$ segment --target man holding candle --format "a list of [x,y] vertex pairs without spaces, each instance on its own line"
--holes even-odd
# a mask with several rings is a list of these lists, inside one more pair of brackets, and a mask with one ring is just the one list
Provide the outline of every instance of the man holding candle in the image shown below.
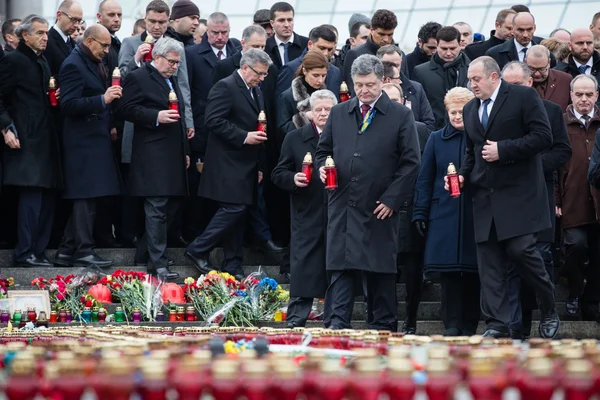
[[291,271],[290,290],[291,296],[286,318],[288,329],[305,325],[311,311],[314,298],[324,298],[327,285],[325,260],[327,215],[327,193],[314,168],[313,160],[320,135],[324,128],[331,110],[338,103],[335,94],[327,90],[317,90],[310,97],[310,104],[313,116],[313,122],[290,132],[284,138],[280,159],[272,174],[272,182],[281,189],[289,193],[291,204],[291,222],[290,263]]
[[324,322],[334,329],[351,328],[355,288],[362,284],[367,297],[367,323],[370,329],[397,330],[397,315],[396,284],[399,225],[399,213],[406,213],[410,203],[419,166],[420,156],[419,146],[412,112],[407,108],[390,100],[382,90],[383,66],[380,60],[372,55],[362,55],[354,61],[351,72],[357,97],[333,107],[328,121],[321,135],[316,154],[316,162],[322,182],[326,180],[325,166],[327,157],[331,156],[336,165],[338,177],[337,188],[328,194],[327,270],[331,278],[325,301],[332,315]]
[[183,46],[176,40],[169,38],[163,38],[156,42],[153,51],[153,61],[128,74],[123,89],[123,97],[118,103],[118,114],[134,123],[134,130],[129,188],[131,196],[144,197],[145,225],[145,234],[139,242],[139,252],[149,254],[148,270],[162,279],[177,279],[179,275],[169,270],[166,252],[167,244],[167,227],[176,222],[167,212],[168,206],[188,194],[186,168],[189,167],[188,144],[183,122],[184,110],[169,110],[169,96],[172,91],[178,97],[182,97],[177,80],[172,77],[178,67],[183,51]]
[[41,17],[33,15],[24,20],[17,28],[15,32],[20,41],[15,51],[8,53],[0,62],[0,125],[5,143],[3,159],[4,167],[4,185],[13,185],[19,188],[17,243],[14,253],[15,265],[21,267],[48,267],[53,266],[44,253],[50,239],[54,215],[55,191],[62,183],[57,133],[51,113],[51,107],[48,95],[48,88],[50,80],[50,69],[46,60],[42,53],[46,47],[48,36],[48,22]]

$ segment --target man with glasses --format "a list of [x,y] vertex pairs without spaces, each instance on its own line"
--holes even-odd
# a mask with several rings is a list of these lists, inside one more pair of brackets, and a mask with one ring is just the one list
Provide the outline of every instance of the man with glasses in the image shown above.
[[83,11],[80,3],[72,0],[65,0],[60,5],[56,13],[56,24],[48,31],[48,43],[44,55],[48,62],[52,76],[57,77],[61,66],[64,61],[74,49],[76,44],[71,37],[76,31],[83,18]]
[[181,98],[181,92],[178,81],[173,77],[179,66],[184,46],[173,38],[160,38],[152,51],[153,61],[128,74],[123,87],[123,96],[118,105],[118,114],[124,118],[130,118],[135,125],[132,150],[131,169],[129,184],[130,195],[144,198],[145,224],[145,233],[139,243],[139,253],[149,253],[148,271],[162,279],[177,279],[179,275],[169,270],[166,252],[168,227],[177,222],[169,215],[168,210],[172,203],[180,202],[180,198],[188,194],[186,171],[190,164],[188,142],[183,118],[186,110],[169,110],[169,94],[172,89]]
[[63,64],[59,73],[61,112],[64,117],[62,144],[64,183],[63,198],[72,200],[72,212],[66,227],[63,240],[55,257],[55,264],[66,266],[89,267],[109,267],[113,262],[102,258],[94,252],[95,243],[93,235],[97,200],[103,197],[120,195],[121,184],[116,159],[111,142],[110,131],[110,103],[121,97],[122,91],[120,86],[107,87],[107,72],[101,60],[108,54],[111,43],[110,32],[103,25],[92,25],[84,34],[84,40],[73,51]]
[[185,254],[202,274],[206,274],[213,269],[209,262],[209,252],[219,244],[223,245],[225,257],[221,271],[230,273],[240,280],[244,279],[244,272],[242,268],[244,223],[248,207],[253,205],[256,197],[257,185],[262,181],[264,168],[264,146],[260,146],[268,139],[266,133],[257,130],[258,115],[264,108],[264,101],[260,85],[268,74],[268,70],[272,62],[268,54],[259,49],[248,49],[241,58],[239,71],[216,83],[210,91],[206,111],[206,128],[210,131],[203,173],[198,195],[216,201],[220,207],[204,231],[189,245]]
[[541,98],[552,102],[559,105],[564,113],[567,107],[570,103],[570,83],[572,78],[569,74],[554,69],[550,69],[551,60],[550,55],[550,50],[541,45],[536,45],[531,47],[527,53],[525,61],[530,70],[533,81],[533,86],[541,97]]

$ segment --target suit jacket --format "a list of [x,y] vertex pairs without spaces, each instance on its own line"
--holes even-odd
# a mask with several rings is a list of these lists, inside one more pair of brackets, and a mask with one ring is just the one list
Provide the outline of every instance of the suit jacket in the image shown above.
[[79,45],[64,62],[59,74],[61,110],[64,118],[62,148],[64,166],[65,188],[63,197],[69,199],[80,199],[119,195],[121,191],[120,177],[110,135],[111,121],[110,108],[104,102],[103,97],[107,88],[107,84],[98,73],[98,65],[82,52]]
[[[551,226],[546,186],[542,164],[542,153],[552,145],[552,134],[542,100],[533,88],[511,85],[501,81],[497,97],[489,113],[487,129],[481,124],[478,112],[481,102],[476,98],[468,102],[463,109],[467,142],[463,165],[460,172],[465,178],[465,188],[472,193],[475,224],[475,242],[480,243],[488,241],[492,226],[495,226],[497,237],[499,241],[527,234],[537,233]],[[498,145],[499,160],[494,162],[486,162],[481,155],[487,140],[496,141]]]
[[[568,73],[574,78],[581,73],[576,65],[572,55],[569,55],[567,63],[563,62],[559,63],[556,67],[556,70]],[[592,68],[590,72],[592,76],[594,76],[598,81],[600,90],[600,52],[594,51],[592,58]],[[596,104],[600,107],[600,97]]]
[[567,106],[571,103],[570,92],[570,84],[572,77],[567,73],[552,69],[549,72],[545,90],[544,92],[534,84],[534,86],[543,99],[547,100],[560,106],[563,113],[566,111]]
[[[182,110],[182,119],[176,123],[166,124],[157,124],[159,111],[168,109],[169,105],[168,98],[170,89],[165,79],[150,63],[146,63],[140,68],[128,74],[123,87],[123,97],[118,102],[117,111],[121,118],[128,118],[135,126],[133,139],[132,154],[129,178],[129,194],[133,196],[183,196],[188,194],[185,161],[185,156],[188,152],[188,142],[185,128],[183,123],[185,110]],[[177,80],[172,76],[169,80],[179,98],[181,93]]]
[[464,52],[470,60],[474,60],[479,57],[485,55],[487,51],[491,48],[504,43],[505,41],[494,36],[495,31],[491,31],[489,39],[482,42],[473,43],[468,45],[464,50]]
[[[295,31],[293,34],[294,35],[293,42],[289,45],[288,52],[288,57],[290,62],[301,56],[301,55],[307,46],[308,42],[308,38],[297,34]],[[273,62],[280,70],[283,66],[279,50],[274,35],[268,38],[266,42],[265,51],[271,58]]]
[[115,36],[111,38],[111,47],[109,48],[109,52],[103,59],[103,63],[106,67],[108,82],[110,86],[113,70],[119,66],[119,54],[121,46],[121,41]]
[[[191,150],[198,153],[203,158],[206,151],[208,136],[208,131],[205,127],[205,112],[207,105],[208,96],[213,84],[212,74],[219,60],[211,48],[206,32],[201,44],[190,46],[185,49],[193,115],[195,130],[195,136],[191,141]],[[227,58],[233,56],[237,51],[235,43],[230,39],[226,45]]]
[[[337,168],[338,188],[328,193],[327,270],[362,270],[381,273],[396,273],[396,260],[399,241],[400,219],[399,213],[406,213],[412,200],[420,159],[419,145],[412,112],[404,106],[391,101],[383,92],[374,107],[375,114],[370,125],[364,133],[358,133],[362,122],[357,97],[334,106],[319,141],[316,154],[316,168],[324,165],[327,156],[332,156]],[[373,212],[379,201],[396,211],[389,219],[377,220]]]
[[[296,73],[302,64],[303,58],[307,51],[306,49],[301,56],[291,61],[280,69],[278,75],[275,95],[279,97],[283,92],[291,87],[292,82],[296,77]],[[341,77],[341,72],[338,67],[337,67],[330,62],[325,81],[325,86],[337,96],[339,92],[342,80]]]
[[[514,39],[506,41],[503,43],[493,47],[486,51],[485,55],[487,55],[495,59],[501,70],[507,64],[512,61],[519,61],[519,57],[516,48]],[[551,68],[556,67],[556,60],[553,54],[551,52]],[[541,40],[540,42],[535,36],[532,41],[532,45],[536,45],[540,44]]]
[[48,40],[46,49],[43,54],[48,62],[50,68],[51,76],[58,77],[62,64],[71,53],[73,49],[68,46],[57,30],[60,28],[54,26],[48,30]]
[[206,114],[205,128],[209,131],[208,142],[202,177],[199,188],[199,196],[207,198],[220,202],[250,205],[254,204],[258,178],[259,165],[262,155],[262,145],[255,145],[245,144],[248,131],[256,131],[259,110],[264,107],[263,97],[260,88],[254,88],[255,98],[253,99],[239,73],[235,73],[230,76],[216,83],[209,93]]
[[405,100],[405,105],[413,111],[415,120],[424,124],[425,124],[430,131],[434,129],[435,123],[433,112],[422,85],[418,82],[408,79],[408,77],[401,72],[401,79],[402,83],[401,85]]

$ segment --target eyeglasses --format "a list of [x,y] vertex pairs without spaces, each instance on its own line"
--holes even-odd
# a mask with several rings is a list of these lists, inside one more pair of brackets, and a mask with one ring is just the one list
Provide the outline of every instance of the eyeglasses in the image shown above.
[[177,66],[181,64],[181,61],[179,60],[173,60],[166,57],[160,56],[163,58],[168,62],[171,67],[173,67]]
[[268,72],[259,72],[255,70],[252,66],[248,65],[247,65],[250,69],[260,77],[266,77],[268,76]]
[[538,72],[536,73],[540,73],[540,74],[547,71],[550,65],[550,61],[545,67],[539,68],[534,68],[529,66],[530,71],[532,74]]
[[67,17],[70,21],[72,23],[76,24],[80,24],[82,21],[82,19],[77,19],[79,18],[72,17],[68,14],[65,12],[61,11],[61,13]]
[[91,38],[91,39],[98,43],[102,46],[103,49],[109,49],[111,45],[111,43],[105,44],[107,43],[103,43],[96,39],[92,37]]

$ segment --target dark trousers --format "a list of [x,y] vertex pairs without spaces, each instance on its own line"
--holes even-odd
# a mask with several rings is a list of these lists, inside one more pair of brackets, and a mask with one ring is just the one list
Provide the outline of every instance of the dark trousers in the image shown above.
[[355,295],[360,292],[361,284],[367,299],[367,324],[369,329],[397,331],[397,324],[398,320],[397,313],[398,308],[396,294],[396,274],[386,274],[352,270],[345,271],[332,271],[331,278],[325,297],[325,306],[331,313],[324,319],[325,325],[333,329],[351,329],[351,324]]
[[14,250],[14,260],[20,262],[25,261],[30,255],[43,256],[51,237],[54,214],[55,202],[55,193],[47,189],[28,187],[19,188],[18,209],[17,244]]
[[[188,183],[189,191],[191,195],[187,197],[184,204],[182,213],[185,223],[182,228],[184,237],[190,239],[196,238],[201,235],[208,225],[218,208],[215,202],[209,199],[203,198],[197,195],[202,174],[198,170],[196,163],[199,159],[204,159],[204,156],[197,152],[192,152],[190,156],[191,164],[187,171],[188,177]],[[200,130],[196,128],[197,135]]]
[[139,240],[134,260],[138,263],[148,263],[148,271],[154,271],[159,268],[168,268],[167,247],[167,240],[169,228],[173,225],[178,211],[180,202],[177,198],[161,197],[148,197],[144,199],[145,225],[145,232],[140,240]]
[[479,273],[481,288],[481,306],[482,312],[486,319],[487,328],[509,333],[509,327],[512,312],[509,301],[509,272],[512,262],[521,279],[532,287],[537,297],[542,315],[555,311],[554,289],[548,274],[545,269],[543,261],[536,247],[536,234],[528,234],[500,241],[498,240],[494,223],[492,225],[488,241],[477,244],[477,255],[479,267]]
[[[598,306],[600,298],[600,224],[591,224],[575,228],[565,229],[563,241],[565,256],[565,269],[568,273],[569,297],[576,297],[580,298],[581,307],[584,314],[596,314],[598,311]],[[585,265],[586,257],[588,261],[587,267]],[[584,287],[584,278],[586,282]]]
[[416,327],[417,315],[422,293],[423,271],[423,253],[407,252],[403,252],[398,255],[400,263],[404,264],[404,269],[403,270],[406,281],[406,313],[405,324],[409,327]]
[[129,170],[130,164],[126,163],[121,163],[120,168],[124,183],[123,187],[125,188],[123,195],[119,197],[120,205],[118,208],[120,212],[120,221],[119,226],[115,226],[115,235],[117,240],[124,244],[128,244],[133,243],[135,238],[140,238],[143,234],[144,217],[142,212],[143,206],[143,198],[130,196],[127,191],[129,186]]
[[65,229],[63,238],[58,251],[60,254],[71,255],[76,259],[88,256],[93,254],[95,245],[93,234],[94,230],[94,223],[96,216],[96,198],[88,199],[76,199],[72,201],[72,210]]
[[441,300],[442,318],[446,331],[453,328],[460,330],[462,336],[475,335],[480,317],[480,285],[478,273],[458,272],[448,272],[446,273],[440,273],[441,289]]
[[114,241],[115,237],[113,233],[113,225],[115,232],[119,226],[120,228],[120,198],[111,196],[109,197],[98,198],[96,220],[94,226],[94,238],[100,247],[114,245]]
[[314,298],[300,297],[292,297],[288,304],[286,322],[289,324],[293,324],[297,327],[303,327],[305,326],[311,312]]
[[262,183],[257,186],[257,204],[248,208],[248,218],[254,238],[262,241],[272,240],[271,232],[268,224],[267,213],[267,208],[264,196],[263,184]]
[[219,203],[219,208],[202,234],[195,239],[187,248],[188,252],[196,256],[207,254],[215,247],[219,244],[222,244],[224,252],[223,270],[231,274],[235,274],[242,273],[244,220],[246,216],[247,206],[243,204]]

